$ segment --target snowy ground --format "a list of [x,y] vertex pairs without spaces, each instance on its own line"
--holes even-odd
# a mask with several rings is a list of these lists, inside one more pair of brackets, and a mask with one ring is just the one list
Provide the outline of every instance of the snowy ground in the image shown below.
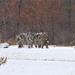
[[0,51],[0,57],[2,57],[3,56],[8,58],[7,62],[4,64],[0,66],[0,75],[75,75],[75,49],[72,47],[65,47],[53,46],[49,46],[49,47],[47,50],[44,46],[44,49],[34,48],[27,48],[27,46],[24,46],[24,48],[17,48],[17,46],[9,46],[9,48],[2,48],[1,46]]

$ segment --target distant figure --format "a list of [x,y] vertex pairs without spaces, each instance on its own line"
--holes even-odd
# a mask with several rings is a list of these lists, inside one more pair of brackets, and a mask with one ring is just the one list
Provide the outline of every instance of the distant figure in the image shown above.
[[2,65],[2,64],[6,63],[7,59],[7,57],[0,57],[0,65]]
[[75,34],[74,32],[73,37],[75,40]]
[[[75,32],[73,35],[73,45],[75,45]],[[75,48],[75,47],[74,46],[74,48]]]
[[2,41],[2,36],[0,32],[0,44]]
[[39,33],[35,33],[34,36],[34,44],[37,49],[39,42],[38,44],[39,41],[39,37],[38,39]]
[[33,38],[34,34],[32,32],[28,32],[27,35],[27,42],[28,48],[33,48]]
[[48,48],[49,40],[48,34],[45,32],[40,32],[38,37],[39,39],[39,43],[38,41],[39,49],[41,47],[42,49],[45,45],[47,49]]
[[23,46],[23,40],[20,36],[16,35],[16,40],[18,44],[18,48],[22,48]]

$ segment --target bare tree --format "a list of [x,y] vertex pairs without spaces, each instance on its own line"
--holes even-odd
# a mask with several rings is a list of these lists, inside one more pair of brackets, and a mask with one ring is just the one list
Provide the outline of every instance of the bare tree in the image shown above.
[[18,22],[17,27],[20,34],[21,27],[20,24],[21,21],[20,20],[21,16],[20,18],[21,10],[21,8],[22,0],[19,0],[18,5]]
[[71,13],[72,11],[71,7],[72,3],[71,5],[71,0],[67,0],[67,8],[68,20],[68,26],[66,27],[69,27],[69,36],[67,42],[69,42],[72,38],[71,39],[72,34],[71,31],[72,31],[71,18],[72,17]]
[[4,10],[5,9],[1,9],[2,14],[2,18],[4,27],[4,32],[3,30],[4,34],[4,39],[6,42],[7,38],[7,29],[6,18]]

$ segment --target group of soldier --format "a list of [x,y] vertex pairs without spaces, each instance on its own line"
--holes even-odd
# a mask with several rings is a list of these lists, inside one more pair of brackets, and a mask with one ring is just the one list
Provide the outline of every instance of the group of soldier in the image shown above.
[[[28,45],[28,48],[32,48],[34,44],[36,48],[38,47],[39,48],[43,48],[45,45],[47,49],[48,48],[49,42],[49,37],[47,33],[42,31],[38,33],[29,32],[25,33],[21,33],[18,35],[16,35],[17,43],[18,41],[18,46],[19,48],[23,47],[24,43]],[[75,45],[75,32],[73,35],[73,39],[72,44]]]
[[[18,48],[21,48],[25,46],[23,45],[27,45],[29,49],[30,48],[33,48],[33,44],[36,48],[43,48],[45,45],[47,49],[48,48],[49,42],[49,37],[47,33],[42,31],[38,33],[31,32],[21,33],[17,35],[16,35],[15,39],[16,37],[16,43],[18,44]],[[75,32],[73,35],[73,42],[72,42],[74,46],[75,44]],[[2,41],[2,36],[0,32],[0,44]]]
[[28,45],[28,48],[33,48],[33,45],[35,45],[36,49],[38,47],[39,48],[43,48],[45,45],[47,49],[48,48],[49,40],[48,34],[45,32],[42,31],[38,33],[29,32],[25,33],[21,33],[18,35],[16,35],[16,40],[18,44],[18,48],[22,48],[24,45],[24,44]]

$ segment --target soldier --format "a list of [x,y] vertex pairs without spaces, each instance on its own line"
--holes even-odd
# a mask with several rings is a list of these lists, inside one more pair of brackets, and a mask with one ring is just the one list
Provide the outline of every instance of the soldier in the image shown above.
[[35,33],[34,36],[34,44],[36,48],[38,47],[38,43],[39,39],[38,38],[39,34],[37,33]]
[[48,48],[49,40],[48,34],[45,32],[43,34],[43,40],[42,49],[45,44],[46,48]]
[[18,48],[22,48],[23,46],[23,40],[20,36],[16,35],[16,40],[18,44]]
[[27,44],[27,33],[22,33],[24,42],[24,44],[28,45]]
[[33,46],[33,35],[35,35],[31,32],[28,32],[27,35],[27,40],[28,48],[32,48]]
[[2,36],[0,32],[0,44],[2,41]]
[[40,33],[39,37],[38,35],[39,40],[39,44],[38,42],[39,48],[42,47],[43,49],[43,46],[47,46],[45,47],[48,48],[49,41],[48,40],[48,34],[45,32],[41,32],[43,33]]
[[25,33],[20,33],[19,36],[22,40],[22,43],[25,44]]
[[[73,45],[75,45],[75,32],[73,35]],[[75,47],[74,46],[74,48],[75,48]]]

